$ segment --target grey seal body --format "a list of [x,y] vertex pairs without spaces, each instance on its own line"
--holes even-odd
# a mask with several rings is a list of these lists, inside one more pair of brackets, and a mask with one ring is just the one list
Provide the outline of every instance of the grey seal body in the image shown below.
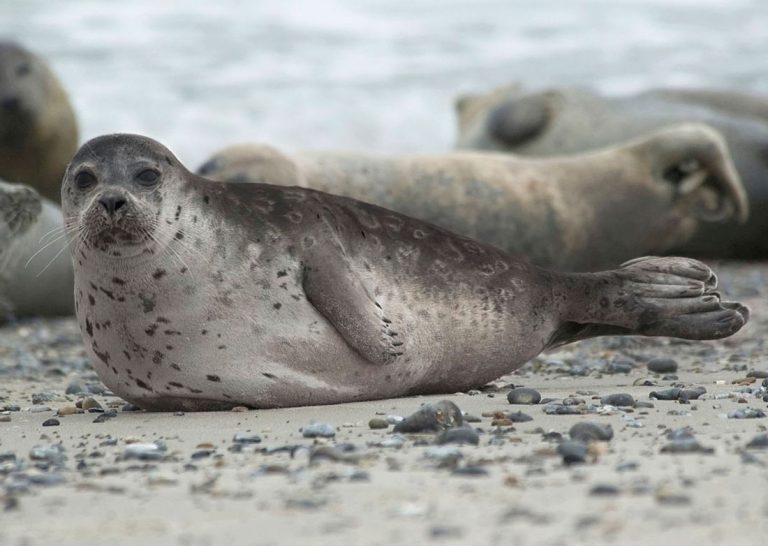
[[10,182],[18,182],[30,185],[40,192],[43,197],[55,202],[59,202],[61,180],[68,162],[78,148],[78,127],[70,101],[59,80],[44,59],[16,43],[0,41],[0,177]]
[[66,247],[68,241],[63,230],[63,220],[60,208],[49,200],[40,197],[36,190],[21,184],[11,184],[0,181],[0,316],[0,320],[6,317],[24,318],[35,316],[62,316],[74,314],[74,301],[72,291],[74,276],[71,257]]
[[616,271],[593,274],[563,274],[542,270],[490,246],[379,207],[309,189],[264,184],[215,182],[191,174],[160,143],[134,135],[109,135],[92,140],[81,149],[70,164],[62,189],[64,215],[77,219],[72,234],[77,314],[86,348],[102,380],[119,395],[147,409],[218,409],[241,405],[267,407],[333,403],[398,396],[413,393],[450,392],[482,384],[517,367],[547,347],[606,333],[633,333],[701,338],[725,337],[738,330],[748,318],[745,307],[720,302],[713,273],[701,263],[684,259],[642,259]]
[[669,125],[685,122],[699,122],[711,125],[723,134],[744,184],[753,213],[746,224],[731,221],[721,226],[704,226],[691,240],[676,246],[675,251],[714,257],[757,258],[768,256],[768,239],[764,235],[768,230],[768,155],[768,97],[732,91],[686,89],[656,89],[630,96],[608,97],[588,89],[562,88],[537,91],[524,89],[518,86],[507,86],[482,96],[466,97],[457,102],[459,121],[458,148],[503,151],[532,156],[547,156],[581,152],[639,136]]
[[214,155],[198,171],[207,178],[233,182],[266,182],[307,187],[358,199],[422,219],[527,258],[536,265],[567,271],[583,271],[614,267],[635,256],[662,253],[689,239],[703,222],[747,217],[746,197],[721,135],[703,125],[683,125],[594,153],[565,157],[538,159],[514,157],[507,154],[459,153],[390,156],[348,152],[307,152],[286,156],[269,146],[249,144],[230,147]]

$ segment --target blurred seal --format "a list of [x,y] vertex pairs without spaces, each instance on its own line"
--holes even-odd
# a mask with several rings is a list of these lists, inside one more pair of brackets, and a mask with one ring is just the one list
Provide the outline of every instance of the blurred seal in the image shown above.
[[71,237],[75,267],[75,291],[77,314],[86,349],[99,376],[115,393],[144,408],[160,410],[194,410],[324,404],[435,392],[454,392],[477,386],[515,369],[547,347],[602,334],[670,335],[692,339],[721,338],[737,331],[747,322],[747,308],[720,300],[712,270],[697,261],[679,258],[642,258],[611,272],[576,274],[555,273],[532,266],[490,246],[451,233],[436,226],[373,205],[309,189],[262,184],[214,182],[192,174],[161,143],[136,135],[109,135],[87,142],[72,160],[64,180],[62,198],[64,214],[74,222]]
[[704,125],[682,125],[615,147],[577,156],[542,159],[517,158],[504,154],[461,153],[385,156],[357,153],[301,153],[288,157],[265,145],[239,145],[222,150],[200,167],[199,173],[211,179],[233,182],[259,182],[307,187],[366,201],[430,222],[527,258],[537,265],[564,270],[593,270],[615,266],[637,255],[660,254],[689,239],[702,223],[747,217],[746,197],[721,135]]
[[21,184],[11,184],[0,181],[0,319],[40,316],[64,316],[74,313],[73,286],[74,282],[71,258],[66,250],[68,240],[65,236],[61,211],[54,203],[40,197],[34,189]]
[[8,181],[28,184],[38,190],[42,196],[55,202],[59,202],[61,181],[67,164],[77,149],[78,131],[75,116],[68,97],[59,80],[44,60],[16,43],[0,41],[0,177]]
[[728,144],[745,187],[753,213],[748,222],[741,224],[734,219],[720,226],[703,226],[691,240],[675,246],[672,251],[718,258],[768,258],[768,172],[768,97],[740,92],[699,89],[658,89],[624,97],[608,97],[587,89],[561,88],[537,91],[528,91],[517,85],[497,89],[485,95],[461,97],[457,102],[459,125],[458,148],[507,151],[522,155],[549,156],[583,152],[639,136],[669,125],[684,122],[701,122],[709,124],[721,132]]

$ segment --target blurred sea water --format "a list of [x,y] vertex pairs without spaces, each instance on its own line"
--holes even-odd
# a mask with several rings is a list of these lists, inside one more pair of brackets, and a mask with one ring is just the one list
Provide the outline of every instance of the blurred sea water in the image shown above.
[[266,141],[286,150],[344,148],[390,151],[437,151],[451,148],[455,135],[454,96],[519,80],[531,86],[575,84],[595,86],[607,92],[624,93],[658,85],[705,85],[768,92],[768,0],[286,0],[278,1],[86,0],[0,0],[0,37],[16,39],[49,59],[72,96],[80,120],[83,140],[107,132],[139,132],[167,143],[189,167],[197,167],[210,153],[227,144],[246,141]]

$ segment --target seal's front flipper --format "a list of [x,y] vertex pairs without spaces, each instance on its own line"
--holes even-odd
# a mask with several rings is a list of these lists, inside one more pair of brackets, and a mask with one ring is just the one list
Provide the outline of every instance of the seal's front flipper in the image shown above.
[[403,354],[403,341],[372,292],[341,256],[333,259],[316,260],[304,266],[303,287],[308,300],[333,326],[350,346],[371,363],[384,364],[392,362]]
[[[614,334],[676,337],[695,340],[718,339],[732,335],[745,325],[749,317],[748,308],[738,303],[720,301],[720,294],[716,292],[717,278],[707,266],[698,261],[685,258],[663,258],[648,257],[631,260],[615,271],[579,275],[568,288],[574,292],[569,299],[571,303],[565,313],[569,320],[557,331],[550,342],[549,347],[589,337]],[[586,302],[578,296],[585,293],[591,295]]]

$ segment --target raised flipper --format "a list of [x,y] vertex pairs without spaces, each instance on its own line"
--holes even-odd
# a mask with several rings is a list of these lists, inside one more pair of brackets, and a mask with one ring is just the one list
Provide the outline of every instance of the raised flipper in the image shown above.
[[506,145],[519,145],[541,133],[547,125],[550,119],[552,111],[552,98],[551,93],[543,92],[506,100],[489,112],[487,120],[487,130],[492,137]]
[[732,335],[745,325],[749,317],[749,309],[738,303],[721,301],[717,290],[717,278],[707,266],[698,261],[685,258],[665,258],[647,257],[633,260],[614,271],[579,275],[576,282],[568,285],[569,309],[565,312],[569,319],[558,330],[550,341],[549,347],[595,336],[620,334],[625,335],[666,336],[697,340],[718,339]]
[[303,286],[307,299],[333,326],[350,346],[371,363],[380,364],[390,363],[403,354],[403,341],[370,289],[343,256],[321,259],[319,256],[309,260],[304,269]]

